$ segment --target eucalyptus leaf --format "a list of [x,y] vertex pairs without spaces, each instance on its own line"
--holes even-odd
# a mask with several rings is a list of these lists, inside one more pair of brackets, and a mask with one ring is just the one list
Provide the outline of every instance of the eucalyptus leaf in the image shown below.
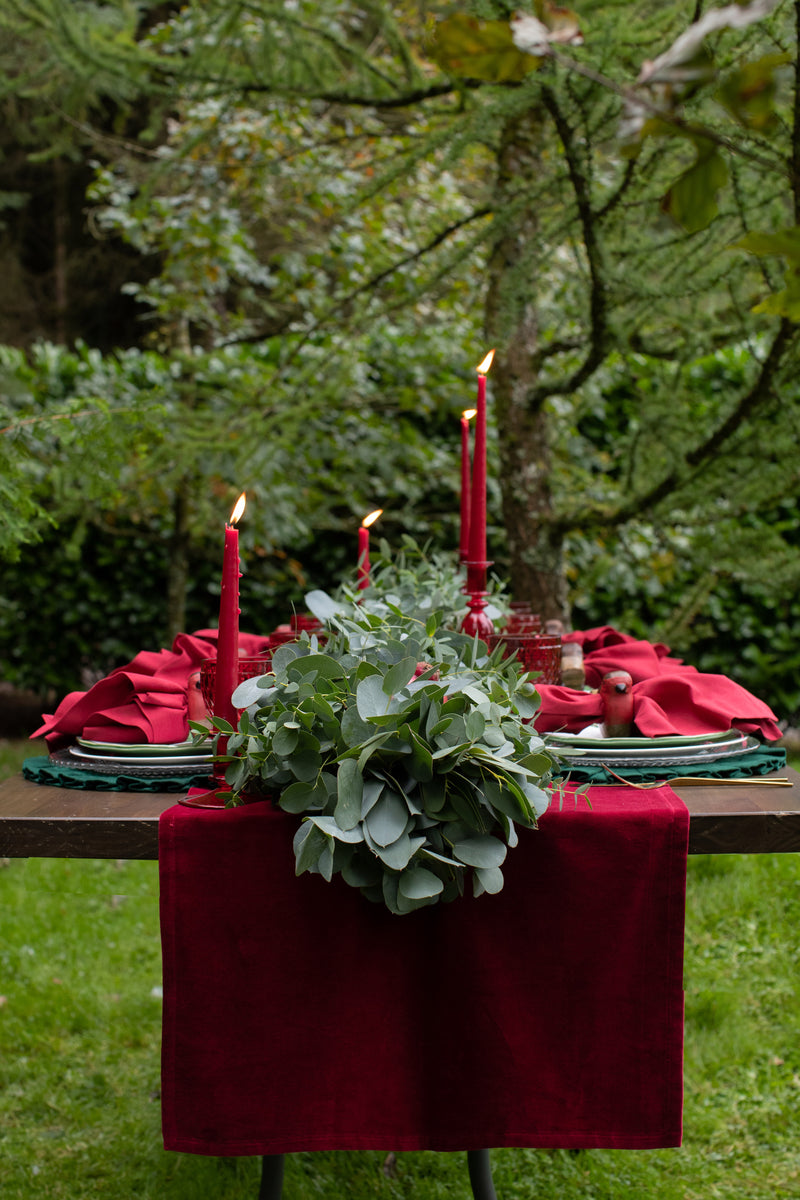
[[507,847],[499,839],[489,836],[481,836],[459,841],[454,845],[453,850],[455,857],[469,866],[478,867],[499,867],[505,859],[507,852]]
[[395,842],[405,830],[409,817],[408,809],[402,798],[395,792],[386,789],[367,815],[365,821],[371,837],[379,846],[385,847]]
[[319,857],[316,865],[319,872],[326,880],[327,882],[331,882],[333,874],[333,849],[330,845],[326,845]]
[[337,791],[338,798],[334,814],[337,822],[342,829],[349,830],[357,826],[361,818],[364,779],[357,763],[352,757],[340,763],[338,772]]
[[315,866],[322,852],[328,844],[325,834],[315,826],[311,818],[307,818],[296,833],[293,843],[296,863],[295,869],[298,876]]
[[343,830],[338,824],[334,817],[322,815],[310,815],[307,820],[312,823],[324,834],[337,840],[349,843],[356,843],[363,842],[364,838],[360,829]]
[[408,864],[415,853],[424,843],[424,837],[415,838],[405,834],[390,846],[376,848],[377,855],[388,867],[395,871],[403,870]]
[[344,605],[337,602],[324,591],[317,589],[311,591],[305,595],[305,604],[314,617],[324,624],[334,617],[342,615],[347,611]]
[[288,642],[278,647],[272,654],[272,670],[275,676],[284,673],[289,665],[302,653],[302,649],[298,643]]
[[383,872],[379,861],[362,853],[357,852],[347,867],[343,868],[342,875],[346,883],[353,887],[362,888],[372,887],[381,882]]
[[433,776],[433,761],[431,752],[423,739],[411,731],[411,759],[409,765],[409,770],[415,779],[424,782],[432,780]]
[[406,898],[410,900],[419,900],[439,895],[443,889],[443,882],[437,875],[421,866],[418,866],[404,871],[400,876],[399,883],[399,892]]
[[362,719],[366,721],[372,718],[384,716],[390,712],[391,698],[384,692],[382,677],[378,675],[371,675],[359,682],[356,694],[358,712]]
[[391,667],[384,677],[382,689],[386,695],[392,695],[402,689],[413,678],[416,668],[417,662],[416,658],[406,657]]
[[297,658],[292,662],[291,669],[303,675],[312,674],[328,679],[339,679],[344,678],[345,672],[341,664],[323,653],[316,653]]
[[366,741],[375,734],[375,726],[362,719],[354,703],[343,712],[340,723],[341,736],[348,747],[354,747]]
[[255,704],[262,705],[275,690],[272,676],[265,671],[265,674],[247,679],[238,684],[232,695],[231,699],[234,706],[239,709],[245,709]]
[[493,866],[491,867],[476,867],[475,875],[486,892],[490,894],[497,894],[502,890],[504,883],[504,878],[502,872],[499,867]]
[[297,727],[293,728],[285,725],[277,730],[273,738],[272,746],[275,753],[282,757],[286,757],[292,753],[298,745],[299,737],[299,731]]
[[379,779],[365,779],[363,785],[362,804],[360,816],[362,820],[367,816],[378,800],[385,786],[383,781]]
[[279,806],[286,812],[297,814],[304,812],[318,804],[322,806],[327,798],[324,787],[320,788],[316,783],[301,782],[297,781],[282,790],[278,799]]

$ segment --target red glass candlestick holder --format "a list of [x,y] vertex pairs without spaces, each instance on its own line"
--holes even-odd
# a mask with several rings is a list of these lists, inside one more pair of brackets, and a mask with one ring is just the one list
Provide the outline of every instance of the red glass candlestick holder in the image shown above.
[[469,638],[476,635],[482,639],[495,633],[493,622],[484,611],[487,605],[487,571],[491,562],[467,562],[467,578],[465,590],[469,610],[462,622],[461,629]]
[[[193,805],[197,807],[225,807],[225,794],[232,790],[225,780],[227,764],[216,760],[212,765],[212,773],[215,785],[214,789],[193,799]],[[217,690],[216,685],[217,659],[206,659],[201,662],[200,675],[200,689],[210,715],[213,719]],[[268,650],[264,655],[248,657],[239,657],[237,665],[237,685],[247,679],[266,674],[271,670],[271,654]],[[219,734],[216,746],[217,758],[227,753],[228,735]],[[238,717],[238,710],[232,709],[236,714],[233,724]]]

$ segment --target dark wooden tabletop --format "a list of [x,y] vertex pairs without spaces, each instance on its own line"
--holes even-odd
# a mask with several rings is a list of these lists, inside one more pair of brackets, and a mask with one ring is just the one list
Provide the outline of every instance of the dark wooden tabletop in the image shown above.
[[[158,855],[158,818],[165,809],[178,802],[179,794],[73,790],[40,785],[15,776],[0,783],[0,857],[38,857],[156,859]],[[738,784],[715,781],[710,785],[693,786],[677,784],[673,787],[690,811],[690,853],[755,853],[800,851],[800,773],[785,767],[777,776],[790,779],[792,787],[777,787],[764,783],[770,776]]]

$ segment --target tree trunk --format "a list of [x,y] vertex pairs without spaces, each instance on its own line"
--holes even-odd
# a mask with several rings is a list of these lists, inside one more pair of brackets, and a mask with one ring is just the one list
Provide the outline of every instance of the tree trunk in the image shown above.
[[564,567],[562,535],[552,527],[551,458],[547,413],[543,407],[533,408],[528,400],[537,382],[535,355],[538,344],[535,271],[537,235],[536,213],[528,206],[519,209],[518,198],[526,183],[540,171],[541,117],[534,109],[508,121],[498,154],[498,169],[494,203],[498,232],[490,257],[485,319],[487,336],[498,352],[490,377],[495,401],[499,443],[503,513],[509,551],[511,592],[515,598],[528,600],[543,619],[557,618],[569,624],[569,607]]

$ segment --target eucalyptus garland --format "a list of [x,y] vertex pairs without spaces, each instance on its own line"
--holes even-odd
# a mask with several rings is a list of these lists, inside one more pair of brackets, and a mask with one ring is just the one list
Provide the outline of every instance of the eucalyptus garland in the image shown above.
[[389,603],[342,607],[317,592],[315,599],[332,630],[324,645],[308,635],[275,651],[270,673],[239,685],[233,701],[242,710],[238,731],[229,738],[227,779],[237,804],[245,793],[271,796],[283,810],[300,818],[294,844],[297,873],[319,873],[329,882],[335,874],[399,915],[462,895],[470,878],[474,895],[501,891],[506,852],[517,844],[517,825],[533,829],[550,800],[547,789],[557,765],[530,723],[538,708],[538,696],[530,679],[479,642],[441,628],[440,614],[409,618]]

